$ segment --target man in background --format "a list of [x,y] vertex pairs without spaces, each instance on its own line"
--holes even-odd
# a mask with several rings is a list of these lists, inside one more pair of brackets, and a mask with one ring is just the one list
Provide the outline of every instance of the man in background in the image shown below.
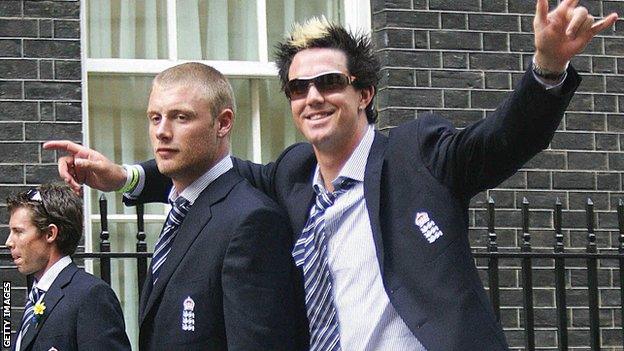
[[71,259],[83,234],[82,200],[68,186],[51,184],[38,187],[10,196],[7,200],[10,232],[6,244],[20,273],[34,276],[34,283],[27,298],[24,313],[13,350],[19,351],[36,350],[130,350],[130,344],[125,332],[123,315],[119,302],[112,289],[103,281],[77,267]]

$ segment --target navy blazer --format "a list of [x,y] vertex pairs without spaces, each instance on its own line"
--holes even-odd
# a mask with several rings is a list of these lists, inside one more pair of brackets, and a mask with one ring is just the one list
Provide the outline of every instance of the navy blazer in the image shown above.
[[[295,350],[307,348],[307,336],[301,336],[300,329],[307,329],[302,289],[295,279],[296,269],[290,253],[292,234],[284,213],[270,198],[253,187],[232,169],[211,183],[200,195],[191,207],[178,232],[171,251],[162,267],[156,284],[152,284],[151,275],[146,280],[140,302],[140,322],[139,343],[141,350]],[[194,314],[184,320],[184,309]]]
[[44,296],[43,302],[46,307],[42,318],[35,326],[31,326],[23,337],[20,350],[25,351],[47,351],[54,347],[58,350],[130,350],[130,344],[125,331],[123,315],[118,299],[108,284],[79,268],[73,262],[61,271]]
[[[580,80],[575,70],[571,67],[559,94],[548,93],[535,79],[531,70],[527,71],[515,91],[490,115],[460,131],[438,116],[426,115],[391,130],[387,137],[377,131],[366,165],[364,189],[379,265],[385,290],[393,306],[411,331],[428,350],[508,350],[502,329],[496,319],[478,274],[469,245],[468,230],[468,207],[471,198],[479,192],[497,185],[517,171],[522,165],[548,145]],[[271,196],[287,210],[296,240],[301,232],[315,198],[311,184],[316,161],[311,145],[302,143],[291,146],[283,152],[276,162],[263,166],[235,159],[238,171],[253,184]],[[167,182],[155,170],[152,162],[143,163],[150,186],[168,188]],[[429,233],[421,231],[416,217],[424,213],[439,229],[441,235],[432,241]]]

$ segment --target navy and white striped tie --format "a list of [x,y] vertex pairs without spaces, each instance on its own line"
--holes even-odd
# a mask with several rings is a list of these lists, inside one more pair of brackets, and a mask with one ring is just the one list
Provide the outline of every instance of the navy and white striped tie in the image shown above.
[[179,196],[172,204],[171,202],[172,207],[168,215],[158,240],[156,244],[154,254],[152,258],[151,265],[152,282],[155,284],[158,278],[160,269],[166,260],[167,256],[171,250],[174,241],[180,226],[186,215],[190,207],[190,202],[183,197]]
[[34,318],[34,307],[36,303],[37,303],[43,292],[43,290],[33,287],[30,292],[25,306],[24,313],[22,320],[22,324],[20,329],[20,333],[22,337],[25,335],[29,327],[33,324]]
[[345,192],[355,184],[354,180],[345,178],[332,194],[315,186],[317,194],[315,205],[300,237],[297,241],[292,252],[296,265],[303,268],[305,293],[305,300],[310,332],[310,351],[333,351],[340,350],[340,338],[338,318],[332,295],[332,277],[328,266],[327,243],[328,239],[325,232],[325,221],[324,216],[326,209],[333,205],[336,198]]

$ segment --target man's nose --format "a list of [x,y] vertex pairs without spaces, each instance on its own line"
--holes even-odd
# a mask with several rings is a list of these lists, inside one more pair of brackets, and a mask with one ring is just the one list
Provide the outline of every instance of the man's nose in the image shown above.
[[171,122],[166,118],[162,118],[162,119],[158,125],[156,131],[156,136],[159,140],[171,138]]
[[308,90],[306,96],[306,103],[309,105],[317,104],[318,103],[324,101],[324,97],[322,94],[316,87],[313,83],[309,83]]

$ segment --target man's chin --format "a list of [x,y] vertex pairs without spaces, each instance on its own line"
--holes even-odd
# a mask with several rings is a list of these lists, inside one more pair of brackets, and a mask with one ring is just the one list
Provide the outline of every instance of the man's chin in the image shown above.
[[160,173],[168,177],[172,177],[176,172],[176,168],[171,165],[166,162],[160,161],[157,160],[157,167]]

